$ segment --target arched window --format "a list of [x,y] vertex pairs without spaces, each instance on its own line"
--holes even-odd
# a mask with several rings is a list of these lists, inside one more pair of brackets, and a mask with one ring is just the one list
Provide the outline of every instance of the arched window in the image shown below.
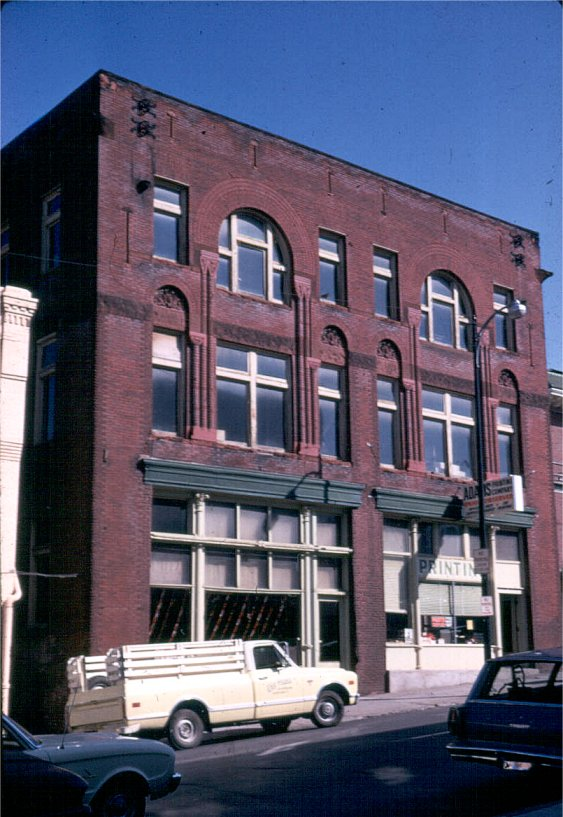
[[421,308],[422,314],[420,328],[420,337],[433,342],[463,349],[469,349],[470,312],[468,296],[462,286],[449,274],[443,271],[437,271],[427,277],[422,287],[421,294]]
[[271,222],[260,214],[249,211],[238,211],[233,213],[222,222],[219,235],[219,251],[220,259],[217,280],[218,285],[233,291],[258,296],[270,301],[283,302],[288,299],[289,254],[284,241],[279,232]]

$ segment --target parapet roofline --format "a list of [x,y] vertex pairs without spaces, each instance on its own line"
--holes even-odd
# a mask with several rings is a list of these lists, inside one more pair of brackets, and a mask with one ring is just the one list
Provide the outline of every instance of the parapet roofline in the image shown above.
[[4,149],[8,148],[12,143],[21,137],[29,130],[37,125],[53,111],[78,92],[96,79],[100,82],[102,77],[136,87],[137,89],[166,98],[182,105],[186,105],[201,112],[246,128],[255,132],[281,141],[305,151],[322,156],[332,161],[360,171],[376,178],[409,190],[503,225],[528,233],[539,246],[539,232],[529,228],[447,198],[385,175],[350,161],[261,128],[233,118],[196,104],[122,76],[111,71],[99,69],[93,75],[64,98],[53,108],[30,125],[7,144]]

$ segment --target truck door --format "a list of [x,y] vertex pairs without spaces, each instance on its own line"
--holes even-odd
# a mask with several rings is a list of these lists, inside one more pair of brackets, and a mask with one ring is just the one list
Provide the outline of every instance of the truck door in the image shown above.
[[306,693],[303,687],[305,681],[302,669],[293,665],[285,655],[273,644],[253,646],[254,669],[252,673],[256,710],[256,716],[258,720],[299,714],[313,707],[313,701],[304,704]]

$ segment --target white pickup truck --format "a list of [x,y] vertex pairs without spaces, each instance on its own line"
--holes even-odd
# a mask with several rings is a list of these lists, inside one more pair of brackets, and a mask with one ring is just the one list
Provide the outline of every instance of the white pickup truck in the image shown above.
[[291,721],[299,717],[310,718],[317,727],[335,726],[341,721],[345,705],[355,705],[358,699],[358,682],[356,673],[337,668],[311,668],[297,666],[275,641],[244,641],[236,639],[227,641],[188,642],[164,644],[129,645],[109,650],[105,658],[105,674],[100,656],[70,658],[67,663],[69,694],[67,705],[67,722],[72,730],[95,730],[111,728],[128,735],[151,729],[166,734],[175,749],[193,748],[199,744],[204,732],[217,727],[259,721],[267,733],[285,732]]

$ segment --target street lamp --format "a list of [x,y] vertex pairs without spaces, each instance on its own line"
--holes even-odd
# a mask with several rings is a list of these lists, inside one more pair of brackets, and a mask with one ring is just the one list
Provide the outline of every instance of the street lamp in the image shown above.
[[[474,314],[472,321],[472,347],[473,355],[476,416],[477,479],[478,512],[479,528],[479,540],[481,549],[488,549],[485,515],[485,482],[486,472],[484,434],[484,415],[482,390],[481,343],[484,332],[492,320],[499,314],[503,314],[514,320],[525,316],[527,309],[526,305],[521,301],[514,299],[510,304],[494,311],[487,319],[479,331],[477,324],[477,319]],[[491,657],[491,642],[490,617],[486,617],[484,633],[484,645],[485,661]],[[489,577],[488,572],[481,573],[482,581],[482,596],[489,596]]]

